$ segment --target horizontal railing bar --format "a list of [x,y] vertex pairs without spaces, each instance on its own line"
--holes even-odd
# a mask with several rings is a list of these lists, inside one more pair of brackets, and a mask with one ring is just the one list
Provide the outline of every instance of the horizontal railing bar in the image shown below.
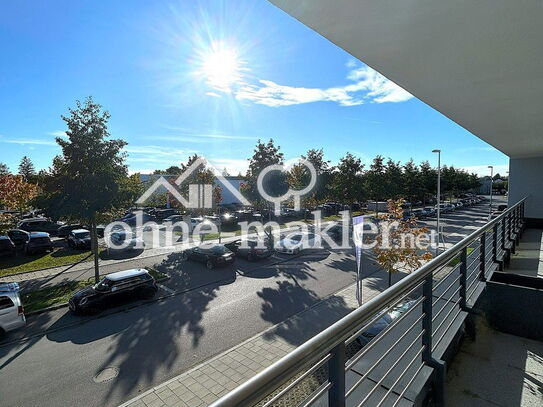
[[436,303],[444,297],[453,286],[456,283],[460,280],[461,276],[462,275],[460,275],[456,277],[451,283],[443,292],[438,298],[433,301],[432,306],[432,307],[435,306]]
[[[445,304],[444,305],[432,318],[432,322],[434,322],[439,316],[443,311],[445,308],[446,310],[446,305],[452,301],[452,298],[448,298],[450,299],[447,299],[447,303]],[[460,292],[461,288],[462,287],[458,287],[454,292],[451,297],[452,297],[456,295]],[[459,300],[454,303],[456,304],[461,300]]]
[[[379,380],[373,388],[368,392],[366,396],[362,401],[362,402],[358,404],[358,407],[361,407],[377,389],[388,375],[399,363],[407,352],[413,348],[424,332],[423,330],[408,347],[407,349],[392,365]],[[425,348],[424,344],[418,352],[417,356],[420,355]]]
[[348,371],[355,364],[366,354],[378,343],[380,339],[387,335],[394,327],[404,319],[420,305],[423,301],[425,297],[422,297],[398,318],[390,324],[382,331],[368,344],[356,355],[351,358],[346,365],[345,370]]
[[308,376],[319,368],[331,358],[331,354],[328,354],[320,361],[305,372],[299,377],[291,383],[280,392],[262,406],[263,407],[268,407],[275,402],[281,398],[291,389],[298,384]]
[[[479,263],[480,260],[477,255],[477,258],[472,262],[468,265],[466,269],[469,271],[471,271],[471,266],[472,266],[477,263]],[[476,269],[478,269],[477,267]]]
[[[393,345],[387,349],[387,350],[372,366],[368,368],[367,372],[358,380],[353,385],[346,394],[346,398],[353,392],[360,383],[366,379],[369,375],[390,353],[398,343],[400,343],[406,336],[418,323],[423,318],[424,314],[419,317],[417,321],[412,325],[401,335],[399,339],[395,341]],[[417,339],[421,337],[424,330],[422,330],[417,337]],[[405,354],[405,351],[400,358]]]
[[[402,372],[395,382],[391,385],[389,389],[385,395],[381,400],[375,407],[380,407],[389,395],[390,395],[394,388],[400,381],[405,375],[422,352],[425,348],[425,346],[423,346],[411,360],[408,365]],[[421,363],[421,366],[424,366],[424,363]]]
[[[376,314],[375,318],[373,318],[361,328],[358,330],[345,341],[346,346],[351,343],[365,330],[369,327],[377,320],[383,316],[386,312],[404,300],[411,295],[411,294],[422,286],[423,282],[422,282],[404,295],[380,313]],[[409,314],[414,306],[403,314]],[[417,306],[421,300],[416,303]],[[399,322],[402,318],[399,318],[398,321]]]
[[460,314],[462,311],[462,309],[458,309],[458,311],[452,319],[451,322],[443,332],[437,342],[433,345],[432,350],[433,351],[437,348],[447,333],[449,329],[452,325],[456,319]]
[[488,229],[499,223],[514,210],[525,202],[525,197],[495,218],[425,264],[361,306],[307,341],[282,358],[215,402],[213,407],[240,407],[255,404],[264,398],[272,391],[298,373],[301,366],[305,366],[313,361],[320,359],[333,348],[347,339],[377,312],[379,312],[400,297],[406,292],[416,286],[437,269],[445,265],[462,250],[470,245]]
[[443,319],[443,321],[439,324],[437,328],[433,330],[432,334],[432,338],[435,335],[447,320],[447,319],[454,310],[459,304],[461,300],[461,298],[454,303],[449,311],[445,316]]
[[401,400],[402,400],[404,395],[417,376],[425,365],[426,364],[421,364],[415,373],[407,384],[399,395],[397,399],[393,405],[390,407],[396,407]]
[[436,284],[433,287],[432,291],[434,291],[452,274],[457,271],[458,271],[461,265],[461,262],[460,262],[452,269],[451,269],[449,273],[445,276]]
[[308,400],[303,404],[299,407],[306,407],[310,406],[323,394],[331,388],[332,384],[331,382],[324,382],[326,383],[321,389],[317,389],[316,393],[311,396],[309,400]]

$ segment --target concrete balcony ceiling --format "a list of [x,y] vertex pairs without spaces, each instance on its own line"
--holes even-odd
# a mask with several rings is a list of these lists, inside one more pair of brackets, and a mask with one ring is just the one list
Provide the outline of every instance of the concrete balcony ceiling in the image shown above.
[[515,158],[543,155],[543,2],[539,0],[450,0],[446,1],[422,0],[269,0],[274,4],[376,70],[449,118],[509,156]]

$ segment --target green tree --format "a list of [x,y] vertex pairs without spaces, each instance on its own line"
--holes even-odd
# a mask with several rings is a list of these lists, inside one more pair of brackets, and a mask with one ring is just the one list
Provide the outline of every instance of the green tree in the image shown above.
[[362,175],[362,171],[364,166],[361,162],[360,158],[355,157],[350,153],[348,153],[340,159],[334,174],[332,188],[334,192],[334,196],[340,203],[350,205],[351,209],[353,203],[360,201],[364,198],[364,188]]
[[22,158],[19,165],[19,174],[28,182],[32,180],[36,175],[35,167],[34,166],[31,160],[28,156],[24,155]]
[[[266,143],[259,140],[253,152],[253,156],[249,160],[249,165],[244,186],[243,191],[254,204],[258,207],[262,207],[266,204],[260,195],[257,188],[257,179],[262,170],[271,165],[283,164],[284,160],[283,154],[280,150],[280,146],[276,146],[272,138]],[[266,192],[271,196],[282,196],[288,189],[287,177],[284,173],[277,171],[272,171],[263,179],[263,186]]]
[[424,206],[426,204],[426,200],[429,196],[437,194],[437,170],[431,167],[430,163],[427,161],[423,161],[419,167],[421,186],[421,196],[419,197],[423,202]]
[[68,116],[61,116],[67,125],[66,139],[58,137],[56,141],[62,149],[62,155],[55,158],[46,188],[46,194],[42,200],[49,212],[57,217],[89,224],[91,230],[92,248],[94,255],[95,279],[99,280],[98,249],[96,227],[104,218],[119,209],[133,202],[139,191],[135,188],[136,180],[127,176],[127,168],[125,164],[125,153],[121,152],[127,142],[117,139],[109,139],[108,122],[110,115],[107,111],[103,111],[101,106],[88,97],[84,102],[76,101],[75,109],[70,108]]
[[[386,190],[386,184],[384,181],[386,168],[385,170],[384,159],[381,155],[377,155],[373,160],[368,171],[366,172],[365,177],[365,183],[367,192],[369,197],[376,202],[380,201],[385,199],[387,191]],[[376,205],[376,217],[378,214],[378,205]]]
[[411,158],[403,167],[403,193],[407,199],[411,202],[420,197],[422,188],[423,188],[422,183],[421,175],[419,169]]
[[2,176],[10,174],[9,167],[5,164],[0,162],[0,176]]
[[388,159],[385,170],[385,177],[384,179],[386,187],[386,197],[390,199],[397,199],[401,197],[403,192],[403,179],[402,167],[399,162],[396,162],[391,159]]

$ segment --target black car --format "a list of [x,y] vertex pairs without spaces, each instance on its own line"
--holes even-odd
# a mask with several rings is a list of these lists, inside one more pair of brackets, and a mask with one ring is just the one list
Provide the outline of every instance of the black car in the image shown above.
[[25,251],[27,254],[31,254],[39,252],[43,252],[52,251],[53,247],[49,234],[44,232],[31,232],[29,235],[29,239],[25,246]]
[[15,245],[25,245],[26,243],[29,239],[29,232],[23,231],[25,230],[16,229],[12,229],[7,231],[7,234],[11,240]]
[[216,244],[212,245],[204,245],[188,249],[182,252],[182,256],[184,260],[192,260],[204,263],[208,269],[212,269],[217,266],[232,264],[235,259],[234,253],[227,247],[221,244]]
[[385,313],[378,319],[366,330],[357,338],[357,342],[362,346],[364,346],[385,329],[410,308],[417,302],[414,300],[408,300],[397,305],[390,311]]
[[67,238],[70,232],[77,229],[85,229],[85,226],[84,226],[80,224],[67,224],[69,225],[64,225],[60,227],[57,231],[57,236],[61,238]]
[[70,248],[81,249],[90,249],[91,245],[91,239],[90,232],[85,229],[76,229],[69,232],[67,239],[68,245]]
[[175,209],[156,209],[152,214],[156,219],[160,221],[164,220],[169,217],[175,215],[179,215],[179,211]]
[[15,245],[8,236],[0,236],[0,256],[12,256],[16,254],[16,249]]
[[268,245],[266,241],[252,240],[248,240],[244,241],[240,240],[235,241],[224,245],[233,252],[234,252],[236,256],[245,258],[250,261],[255,261],[261,259],[270,257],[274,253]]
[[128,300],[141,298],[148,299],[153,298],[158,290],[155,280],[146,269],[132,269],[109,274],[96,285],[84,288],[76,292],[69,300],[69,307],[72,312],[80,314],[99,312],[109,306],[116,305]]
[[20,221],[17,225],[17,229],[24,230],[28,232],[45,232],[54,235],[56,235],[60,227],[64,225],[60,224],[62,223],[54,222],[46,218],[31,218]]

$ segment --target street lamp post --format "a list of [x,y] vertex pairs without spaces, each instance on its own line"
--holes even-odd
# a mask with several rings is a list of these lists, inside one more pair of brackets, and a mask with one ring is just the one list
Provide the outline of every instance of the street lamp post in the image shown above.
[[441,195],[440,176],[440,158],[441,150],[439,149],[435,149],[431,151],[438,154],[438,166],[437,189],[437,235],[438,241],[436,247],[436,257],[439,253],[440,239],[440,211]]
[[490,199],[489,212],[489,216],[493,215],[492,214],[492,208],[493,190],[493,166],[489,166],[487,167],[491,170],[490,187]]

